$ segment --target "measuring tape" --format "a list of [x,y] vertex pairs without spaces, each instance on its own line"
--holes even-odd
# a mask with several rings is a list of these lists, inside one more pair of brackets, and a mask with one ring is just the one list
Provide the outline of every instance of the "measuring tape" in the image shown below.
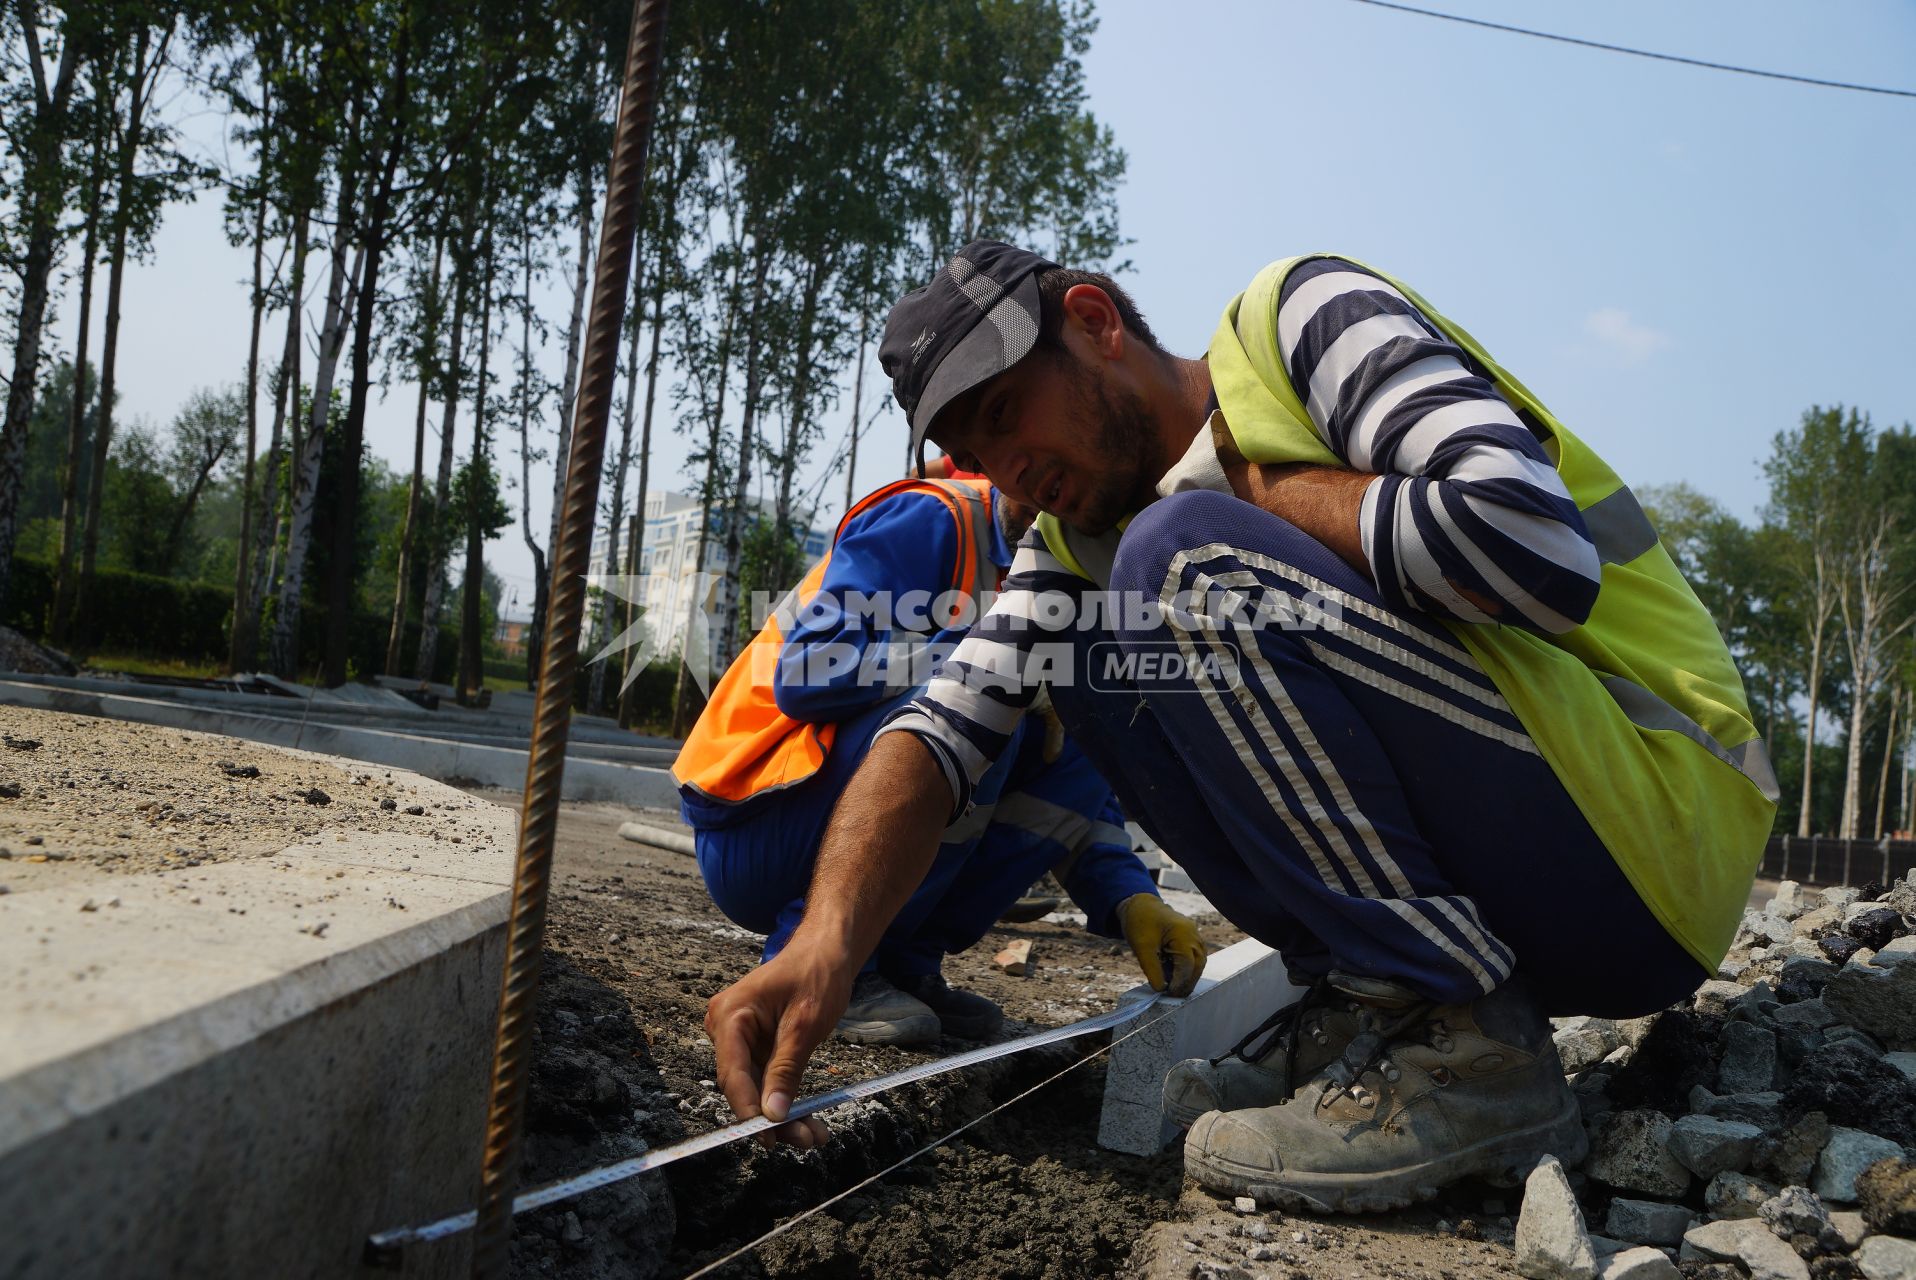
[[[1020,1052],[1106,1030],[1145,1014],[1164,997],[1155,991],[1146,998],[1075,1023],[925,1063],[798,1101],[790,1108],[786,1123],[909,1084]],[[777,1123],[762,1116],[738,1122],[687,1140],[528,1190],[515,1197],[510,1210],[515,1215],[599,1189],[777,1127]],[[404,1245],[441,1239],[474,1228],[478,1211],[469,1210],[419,1226],[395,1229],[371,1235],[366,1242],[366,1261],[378,1264],[395,1264]]]

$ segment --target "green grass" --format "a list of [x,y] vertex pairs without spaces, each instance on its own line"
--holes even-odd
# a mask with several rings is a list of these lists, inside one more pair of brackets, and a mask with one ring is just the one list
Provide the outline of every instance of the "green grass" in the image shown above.
[[86,669],[138,675],[154,675],[187,678],[214,678],[226,674],[224,664],[212,661],[192,661],[169,656],[124,652],[96,652],[88,657],[84,665]]

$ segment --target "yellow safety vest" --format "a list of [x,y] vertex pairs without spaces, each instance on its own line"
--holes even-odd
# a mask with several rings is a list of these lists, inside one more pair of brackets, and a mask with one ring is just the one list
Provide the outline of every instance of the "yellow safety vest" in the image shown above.
[[[1706,609],[1683,579],[1634,496],[1610,468],[1465,332],[1402,282],[1346,257],[1390,283],[1470,356],[1534,428],[1586,522],[1603,563],[1600,593],[1585,625],[1555,637],[1504,626],[1443,621],[1493,681],[1624,874],[1666,930],[1712,973],[1734,937],[1773,819],[1779,790],[1734,663]],[[1301,256],[1269,265],[1227,307],[1207,355],[1218,404],[1239,450],[1252,462],[1346,466],[1320,438],[1279,356],[1277,314],[1284,281]],[[1048,516],[1038,525],[1054,555],[1085,577],[1086,542]],[[1539,895],[1548,895],[1548,844],[1539,844]]]

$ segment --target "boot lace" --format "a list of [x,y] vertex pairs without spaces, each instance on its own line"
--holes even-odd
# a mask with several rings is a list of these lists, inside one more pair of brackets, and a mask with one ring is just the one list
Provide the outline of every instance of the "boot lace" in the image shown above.
[[1429,1030],[1428,1041],[1441,1052],[1447,1052],[1452,1042],[1442,1022],[1429,1020],[1429,1015],[1436,1006],[1433,1002],[1420,1002],[1392,1017],[1384,1018],[1375,1010],[1365,1009],[1359,1014],[1359,1031],[1341,1056],[1322,1071],[1332,1084],[1319,1097],[1317,1106],[1329,1105],[1347,1094],[1366,1108],[1374,1104],[1375,1098],[1360,1083],[1366,1073],[1378,1068],[1386,1081],[1395,1082],[1401,1073],[1388,1056],[1395,1047],[1411,1041],[1418,1030]]
[[[1214,1068],[1232,1056],[1254,1063],[1263,1059],[1279,1046],[1285,1049],[1279,1074],[1281,1091],[1288,1093],[1291,1087],[1291,1062],[1303,1032],[1304,1021],[1311,1010],[1323,1004],[1327,993],[1331,990],[1329,975],[1317,977],[1304,995],[1290,1004],[1282,1007],[1256,1026],[1228,1050],[1208,1060]],[[1255,1048],[1250,1047],[1260,1037],[1265,1037]]]

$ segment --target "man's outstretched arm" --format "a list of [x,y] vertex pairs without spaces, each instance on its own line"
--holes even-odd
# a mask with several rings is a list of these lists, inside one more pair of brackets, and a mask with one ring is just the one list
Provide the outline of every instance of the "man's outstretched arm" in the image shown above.
[[[801,923],[786,947],[773,959],[715,995],[709,1002],[704,1026],[715,1048],[717,1082],[737,1116],[783,1119],[800,1091],[805,1064],[847,1008],[854,979],[890,924],[931,868],[950,807],[951,792],[925,741],[907,732],[878,737],[833,809],[818,855]],[[825,1140],[825,1126],[814,1117],[777,1130],[778,1138],[809,1148]]]

